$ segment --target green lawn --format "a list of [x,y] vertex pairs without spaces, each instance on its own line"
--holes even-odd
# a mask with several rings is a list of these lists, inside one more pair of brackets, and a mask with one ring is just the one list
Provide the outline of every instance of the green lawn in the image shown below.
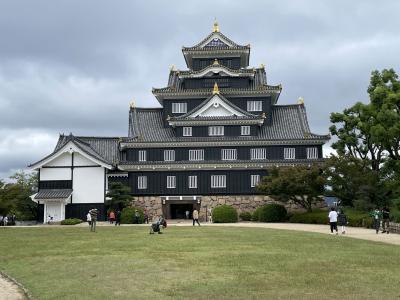
[[148,227],[99,227],[97,233],[92,233],[85,227],[50,227],[46,228],[0,228],[0,269],[17,279],[38,299],[257,299],[400,299],[400,247],[336,236],[255,228],[203,227],[169,227],[163,235],[148,235]]

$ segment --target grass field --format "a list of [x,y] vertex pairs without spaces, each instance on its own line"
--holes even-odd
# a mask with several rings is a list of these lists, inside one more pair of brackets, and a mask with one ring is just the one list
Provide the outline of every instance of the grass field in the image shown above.
[[18,280],[38,299],[274,299],[400,299],[400,247],[347,238],[338,236],[254,228],[204,227],[169,227],[163,235],[148,235],[148,227],[100,227],[97,233],[90,233],[86,227],[52,227],[46,228],[0,228],[0,269]]

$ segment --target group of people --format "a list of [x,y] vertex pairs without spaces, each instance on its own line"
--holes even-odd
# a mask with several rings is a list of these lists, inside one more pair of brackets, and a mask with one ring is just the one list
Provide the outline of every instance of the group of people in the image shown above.
[[122,224],[121,223],[121,212],[119,209],[115,211],[113,210],[111,210],[108,215],[108,219],[110,224],[114,224],[115,221],[115,226]]
[[13,215],[4,215],[6,216],[0,215],[0,226],[6,226],[15,225],[16,218],[15,214],[11,214]]
[[382,223],[382,233],[386,233],[389,234],[390,211],[388,207],[385,206],[383,209],[376,208],[371,214],[373,221],[374,228],[377,235],[379,232]]
[[344,234],[346,233],[346,227],[348,224],[348,220],[346,215],[343,210],[339,210],[339,212],[337,212],[332,206],[331,210],[328,215],[330,226],[331,234],[333,234],[335,230],[336,231],[336,235],[338,235],[338,229],[337,225],[341,226],[341,233]]

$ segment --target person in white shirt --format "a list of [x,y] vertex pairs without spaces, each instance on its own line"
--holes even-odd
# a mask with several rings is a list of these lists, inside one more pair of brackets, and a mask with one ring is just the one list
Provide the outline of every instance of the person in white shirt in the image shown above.
[[330,212],[329,213],[328,218],[329,218],[331,234],[333,234],[334,229],[336,231],[336,235],[338,235],[337,222],[338,215],[334,208],[332,207]]
[[89,227],[91,227],[91,215],[89,211],[86,216]]

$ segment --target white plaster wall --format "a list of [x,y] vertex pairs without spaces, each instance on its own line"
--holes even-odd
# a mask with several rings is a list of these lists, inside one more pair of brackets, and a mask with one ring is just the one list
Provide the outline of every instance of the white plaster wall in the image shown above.
[[93,166],[97,165],[97,164],[90,160],[85,157],[79,153],[75,152],[74,155],[74,166],[89,166],[93,165]]
[[104,167],[87,167],[85,168],[74,168],[73,189],[73,196],[72,203],[104,203]]
[[65,153],[64,153],[59,156],[46,164],[46,166],[70,166],[71,164],[72,159],[71,158],[71,154],[67,152]]
[[41,168],[40,171],[40,180],[71,180],[71,169],[69,168]]

